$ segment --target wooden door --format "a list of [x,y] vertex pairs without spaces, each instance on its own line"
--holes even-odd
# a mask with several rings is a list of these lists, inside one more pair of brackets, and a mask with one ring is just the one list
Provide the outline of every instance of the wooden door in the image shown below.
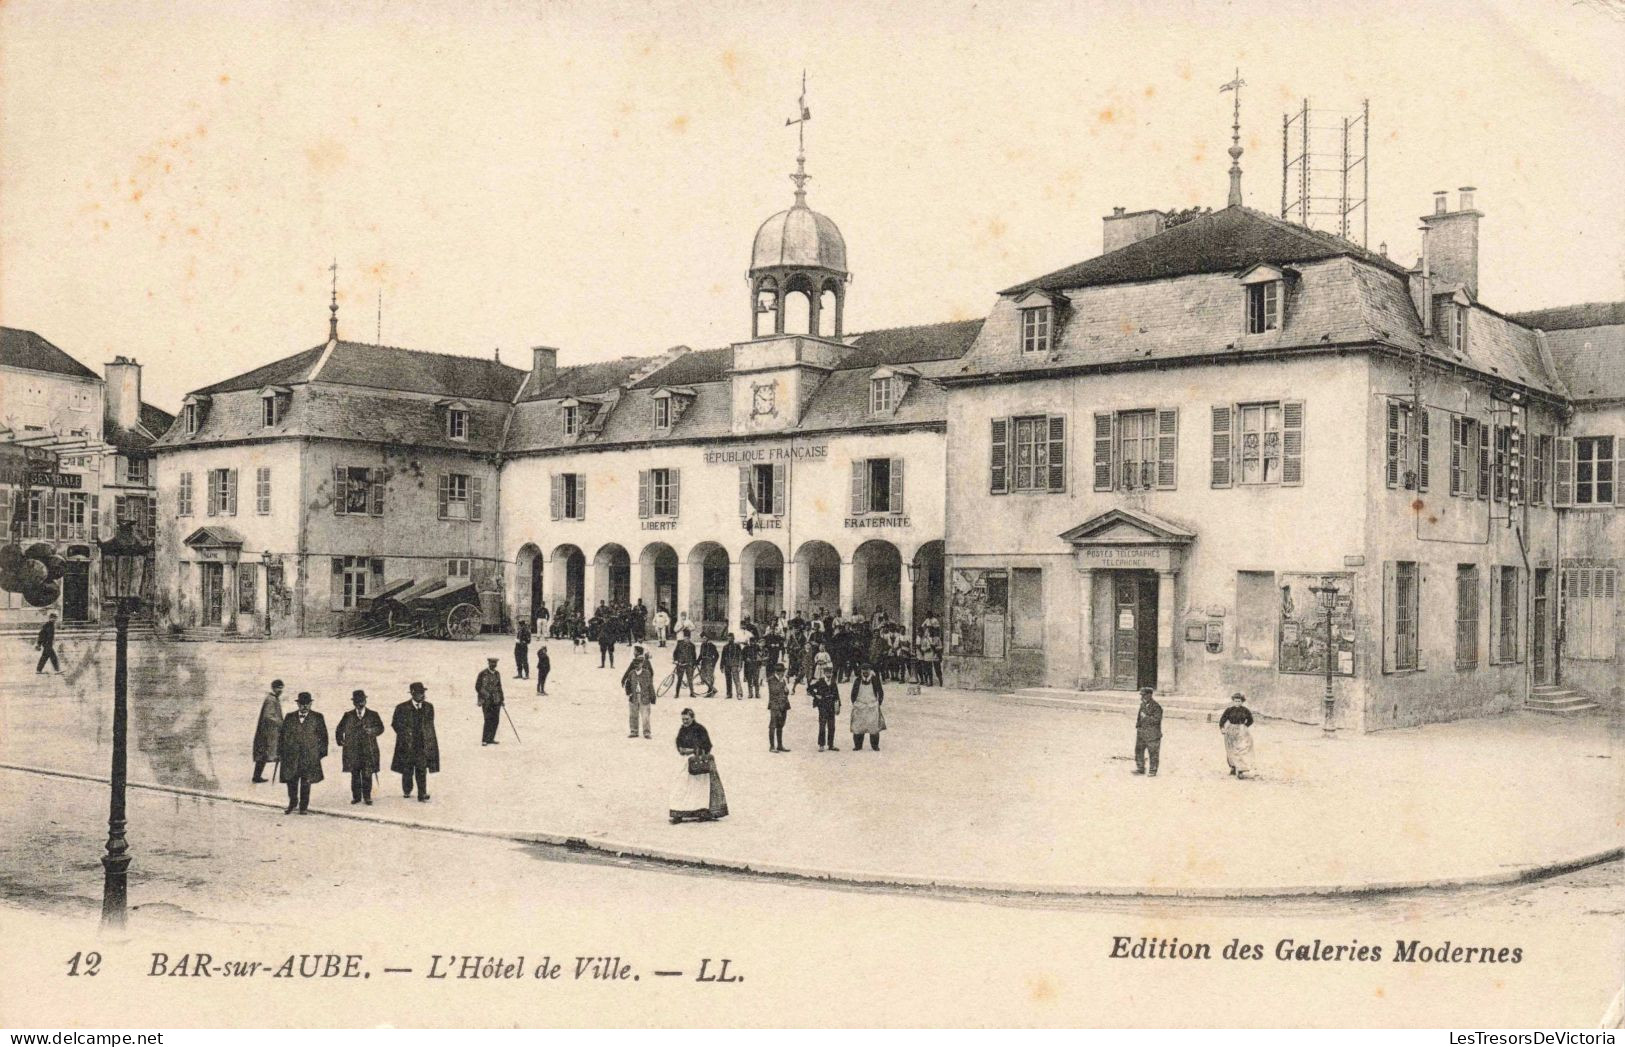
[[1550,568],[1537,568],[1534,573],[1531,644],[1531,653],[1534,684],[1545,685],[1552,683],[1550,671],[1551,663],[1549,648],[1551,632],[1550,624],[1551,602],[1550,596],[1551,572]]
[[203,626],[222,625],[224,605],[223,565],[216,563],[203,563],[201,576],[203,615]]
[[1132,572],[1113,572],[1112,645],[1112,684],[1114,688],[1133,689],[1139,686],[1140,641],[1139,637],[1141,612],[1139,579]]

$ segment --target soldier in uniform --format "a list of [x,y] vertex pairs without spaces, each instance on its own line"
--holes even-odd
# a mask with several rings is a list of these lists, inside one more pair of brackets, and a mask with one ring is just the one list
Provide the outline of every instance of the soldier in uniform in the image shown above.
[[421,682],[414,682],[409,685],[410,699],[395,706],[391,726],[397,736],[391,766],[392,772],[401,773],[404,797],[411,798],[415,780],[419,802],[427,802],[430,798],[427,788],[427,773],[438,773],[440,769],[438,744],[434,721],[434,706],[426,700],[426,688]]
[[324,779],[321,760],[328,753],[328,734],[322,714],[312,711],[313,698],[309,692],[299,692],[296,699],[297,711],[287,715],[283,722],[279,737],[280,776],[288,791],[288,804],[285,813],[307,814],[311,785]]
[[550,657],[545,642],[539,642],[536,657],[536,693],[546,696],[545,684],[551,668]]
[[516,679],[525,679],[529,677],[529,645],[531,638],[530,627],[521,621],[517,626],[515,633],[514,656],[516,668]]
[[748,696],[752,699],[760,699],[761,693],[762,671],[765,657],[764,644],[753,634],[743,646],[742,661]]
[[277,759],[279,739],[284,716],[280,698],[284,685],[282,680],[276,679],[271,682],[270,689],[263,701],[253,743],[254,772],[251,780],[255,783],[263,783],[268,780],[262,775],[266,765]]
[[720,663],[725,683],[725,699],[744,698],[744,688],[741,676],[743,657],[743,651],[732,633],[728,633],[721,651]]
[[768,699],[770,752],[790,752],[783,744],[783,734],[790,706],[788,683],[785,676],[785,669],[781,664],[775,663],[770,666],[767,681]]
[[[1136,716],[1135,769],[1132,773],[1139,775],[1157,776],[1158,771],[1163,711],[1159,703],[1154,700],[1152,687],[1141,687],[1140,692],[1141,703]],[[1145,766],[1149,757],[1149,771]]]
[[363,803],[372,805],[372,781],[380,766],[380,754],[377,740],[384,730],[382,720],[376,712],[366,708],[367,696],[363,690],[357,689],[351,694],[354,708],[343,715],[335,731],[335,739],[342,752],[342,769],[351,775],[352,804]]
[[691,698],[695,695],[694,682],[693,678],[696,658],[696,650],[688,632],[684,631],[674,647],[673,658],[676,677],[674,688],[674,693],[679,699],[682,695],[682,689],[686,681]]
[[816,672],[812,681],[808,686],[808,691],[818,715],[818,741],[819,751],[840,751],[836,743],[836,717],[840,710],[841,702],[838,690],[831,678],[831,670],[822,666]]
[[707,698],[716,696],[715,679],[715,673],[719,658],[719,654],[717,646],[709,636],[703,636],[699,649],[697,662],[699,671],[700,681],[708,687]]
[[478,705],[482,708],[484,716],[482,746],[499,744],[496,736],[500,723],[501,712],[504,702],[500,673],[497,668],[498,658],[487,658],[488,666],[478,674],[475,684]]

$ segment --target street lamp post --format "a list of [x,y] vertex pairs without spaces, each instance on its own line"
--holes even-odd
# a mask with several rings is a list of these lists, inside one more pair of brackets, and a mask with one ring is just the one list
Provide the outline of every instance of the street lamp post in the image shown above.
[[113,736],[108,838],[102,862],[105,871],[102,922],[103,929],[121,930],[126,923],[128,867],[131,861],[126,840],[126,808],[128,701],[127,645],[130,608],[141,596],[150,548],[136,538],[128,521],[120,523],[113,539],[100,543],[102,595],[115,601],[116,644],[115,649]]
[[265,590],[264,623],[264,633],[266,638],[270,638],[271,630],[271,607],[272,593],[270,585],[270,568],[277,559],[268,549],[261,553],[262,572]]
[[1333,622],[1333,615],[1338,588],[1336,576],[1322,575],[1320,586],[1310,586],[1310,591],[1319,599],[1325,611],[1326,645],[1324,694],[1323,699],[1323,734],[1328,737],[1335,735],[1333,679],[1335,670],[1335,642]]

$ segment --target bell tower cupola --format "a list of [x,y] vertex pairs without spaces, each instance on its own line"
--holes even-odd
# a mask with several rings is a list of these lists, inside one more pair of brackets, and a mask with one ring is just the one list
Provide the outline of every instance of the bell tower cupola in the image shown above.
[[752,338],[767,338],[787,334],[801,334],[837,339],[843,334],[845,289],[849,280],[844,239],[833,220],[807,207],[805,151],[805,129],[812,116],[806,102],[806,80],[804,72],[798,116],[785,122],[798,128],[798,151],[795,171],[790,177],[795,186],[793,206],[768,218],[756,232],[748,278],[751,290]]

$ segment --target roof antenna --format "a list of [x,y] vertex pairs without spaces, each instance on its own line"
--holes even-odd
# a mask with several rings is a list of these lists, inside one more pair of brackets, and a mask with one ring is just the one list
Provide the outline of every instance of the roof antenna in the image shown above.
[[805,172],[804,137],[805,125],[812,117],[806,102],[806,73],[804,69],[802,79],[801,93],[798,103],[799,117],[786,120],[785,126],[798,126],[798,136],[797,171],[790,176],[796,187],[796,206],[805,207],[805,183],[812,177]]
[[501,363],[500,352],[500,346],[494,348],[494,358],[495,362],[499,364]]
[[1238,67],[1235,78],[1220,88],[1221,93],[1233,90],[1235,94],[1233,114],[1233,134],[1232,145],[1228,151],[1232,159],[1232,164],[1229,170],[1230,182],[1228,206],[1242,206],[1241,179],[1242,170],[1238,161],[1244,152],[1239,143],[1239,120],[1240,92],[1245,83],[1240,76]]
[[330,306],[330,323],[329,340],[337,342],[338,336],[338,306],[336,292],[336,281],[337,267],[336,256],[330,268],[332,276],[332,292]]

